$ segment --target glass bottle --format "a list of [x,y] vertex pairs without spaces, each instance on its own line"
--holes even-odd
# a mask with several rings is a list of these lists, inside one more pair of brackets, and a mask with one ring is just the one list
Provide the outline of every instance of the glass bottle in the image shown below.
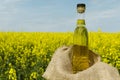
[[77,21],[77,26],[74,31],[73,43],[74,43],[73,47],[72,51],[73,49],[72,60],[72,65],[73,73],[77,73],[78,71],[82,71],[88,68],[89,66],[89,62],[88,47],[88,35],[87,28],[85,26],[85,21],[84,17],[85,13],[85,4],[77,4],[77,12],[80,17]]

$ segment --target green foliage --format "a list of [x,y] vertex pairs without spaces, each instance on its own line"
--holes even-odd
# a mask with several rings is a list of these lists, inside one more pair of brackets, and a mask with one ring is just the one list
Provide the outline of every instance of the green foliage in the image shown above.
[[[0,32],[0,80],[44,80],[41,75],[43,74],[54,52],[57,48],[62,46],[65,45],[72,45],[73,41],[73,33],[69,32],[61,33],[57,33],[33,32],[29,33],[25,32]],[[90,32],[89,35],[89,48],[95,52],[96,52],[102,57],[102,61],[111,65],[115,67],[120,71],[120,33],[112,33],[94,32]]]

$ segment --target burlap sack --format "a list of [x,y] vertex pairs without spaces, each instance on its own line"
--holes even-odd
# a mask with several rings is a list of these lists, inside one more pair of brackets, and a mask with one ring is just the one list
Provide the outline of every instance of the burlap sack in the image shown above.
[[91,61],[91,64],[92,66],[85,70],[77,73],[75,74],[73,74],[72,69],[71,60],[70,62],[71,52],[71,47],[73,46],[67,47],[63,46],[65,47],[58,48],[55,52],[46,70],[42,76],[43,77],[48,80],[120,80],[120,76],[116,68],[113,67],[107,64],[100,61],[100,57],[96,54],[89,50],[90,57]]

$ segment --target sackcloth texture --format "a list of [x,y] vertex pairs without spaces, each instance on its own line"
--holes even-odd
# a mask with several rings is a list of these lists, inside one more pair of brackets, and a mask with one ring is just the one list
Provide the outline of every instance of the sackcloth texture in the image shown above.
[[94,63],[90,63],[93,65],[85,70],[79,72],[75,74],[74,75],[72,71],[71,58],[71,48],[72,46],[67,47],[65,46],[62,47],[58,48],[53,55],[51,60],[46,69],[46,70],[42,76],[44,78],[47,80],[120,80],[120,76],[118,70],[116,68],[109,65],[100,61],[100,56],[96,54],[89,50],[90,55],[91,59],[91,61]]

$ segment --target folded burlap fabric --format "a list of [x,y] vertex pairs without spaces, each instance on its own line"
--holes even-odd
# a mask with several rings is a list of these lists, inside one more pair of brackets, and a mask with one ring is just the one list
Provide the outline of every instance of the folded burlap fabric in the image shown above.
[[43,77],[48,80],[120,80],[120,76],[116,68],[109,65],[100,61],[100,56],[99,56],[91,51],[90,49],[89,52],[90,56],[89,54],[91,61],[91,67],[90,67],[83,71],[81,71],[75,74],[74,75],[72,71],[71,58],[71,48],[72,46],[67,47],[65,46],[62,47],[57,49],[53,55],[53,56],[46,70],[42,76]]

